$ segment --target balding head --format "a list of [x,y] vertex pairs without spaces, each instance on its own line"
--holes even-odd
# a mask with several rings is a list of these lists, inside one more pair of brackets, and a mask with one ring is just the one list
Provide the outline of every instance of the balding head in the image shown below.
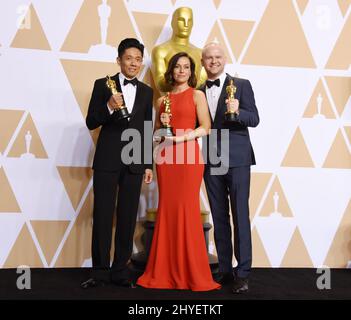
[[203,49],[201,62],[207,73],[208,78],[211,79],[215,79],[219,77],[224,71],[224,69],[226,62],[226,57],[223,49],[221,45],[215,42],[211,42],[206,45]]
[[203,56],[209,53],[207,52],[217,51],[221,53],[224,57],[226,57],[225,54],[223,47],[217,42],[211,42],[207,44],[206,44],[203,49],[202,52],[202,57],[205,57]]

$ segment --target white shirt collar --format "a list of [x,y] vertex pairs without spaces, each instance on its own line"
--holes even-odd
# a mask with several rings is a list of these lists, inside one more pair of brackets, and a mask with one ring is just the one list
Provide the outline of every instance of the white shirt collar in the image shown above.
[[220,78],[220,86],[221,88],[224,84],[225,80],[227,76],[225,72],[224,72],[220,75],[219,80]]

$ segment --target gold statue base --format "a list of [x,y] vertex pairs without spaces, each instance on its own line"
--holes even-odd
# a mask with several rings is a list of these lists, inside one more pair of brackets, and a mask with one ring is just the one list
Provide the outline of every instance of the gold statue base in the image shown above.
[[238,122],[237,115],[235,112],[225,112],[224,119],[224,123],[231,123]]

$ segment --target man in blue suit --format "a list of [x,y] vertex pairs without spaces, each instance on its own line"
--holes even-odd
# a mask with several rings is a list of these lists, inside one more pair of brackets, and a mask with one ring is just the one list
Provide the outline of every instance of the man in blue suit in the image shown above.
[[[226,59],[223,48],[218,43],[210,43],[202,51],[202,64],[207,73],[208,79],[201,89],[206,94],[212,121],[212,133],[215,137],[215,143],[211,143],[211,136],[205,147],[208,153],[204,177],[212,214],[214,226],[214,234],[219,264],[219,273],[216,280],[223,284],[232,283],[232,293],[241,293],[247,291],[249,286],[248,278],[250,273],[252,260],[251,229],[249,215],[250,166],[255,164],[255,159],[249,136],[248,127],[256,127],[260,121],[251,84],[248,80],[237,78],[224,73]],[[214,153],[225,161],[219,165],[226,167],[225,173],[217,174],[214,169],[215,165],[210,157]],[[234,232],[234,253],[238,264],[233,273],[232,261],[233,253],[229,207],[229,200],[232,213]],[[227,95],[226,88],[230,83],[232,79],[236,87],[235,100],[230,100]],[[234,113],[234,122],[228,123],[224,120],[226,110]]]

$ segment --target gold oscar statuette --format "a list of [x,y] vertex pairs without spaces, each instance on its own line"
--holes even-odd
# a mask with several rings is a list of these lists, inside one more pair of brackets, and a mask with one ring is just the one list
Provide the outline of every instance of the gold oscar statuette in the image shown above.
[[[129,118],[130,116],[128,110],[124,104],[121,105],[123,106],[121,106],[116,110],[118,119],[122,119]],[[109,75],[106,76],[107,82],[106,80],[106,85],[110,90],[112,95],[117,94],[118,92],[116,88],[116,83],[115,81],[111,79]]]
[[[171,119],[172,115],[171,110],[171,101],[169,92],[168,92],[165,97],[163,101],[165,108],[164,113],[168,114],[169,119]],[[161,136],[173,136],[173,129],[170,123],[171,120],[168,121],[170,122],[163,124],[162,123],[161,132]]]
[[172,31],[172,35],[170,39],[153,48],[152,53],[152,61],[151,70],[154,82],[158,90],[165,93],[172,90],[172,85],[168,83],[164,77],[166,71],[171,57],[180,52],[186,52],[191,56],[195,63],[195,73],[197,81],[197,88],[206,81],[207,77],[205,69],[201,66],[202,49],[197,47],[190,42],[190,37],[194,22],[192,9],[189,7],[179,7],[173,12],[171,24]]
[[[229,84],[226,88],[227,95],[227,99],[232,102],[235,98],[236,89],[237,89],[234,83],[233,79],[230,79],[230,83]],[[229,122],[229,123],[233,122],[237,122],[237,113],[233,111],[229,110],[228,109],[225,113],[225,122]]]

